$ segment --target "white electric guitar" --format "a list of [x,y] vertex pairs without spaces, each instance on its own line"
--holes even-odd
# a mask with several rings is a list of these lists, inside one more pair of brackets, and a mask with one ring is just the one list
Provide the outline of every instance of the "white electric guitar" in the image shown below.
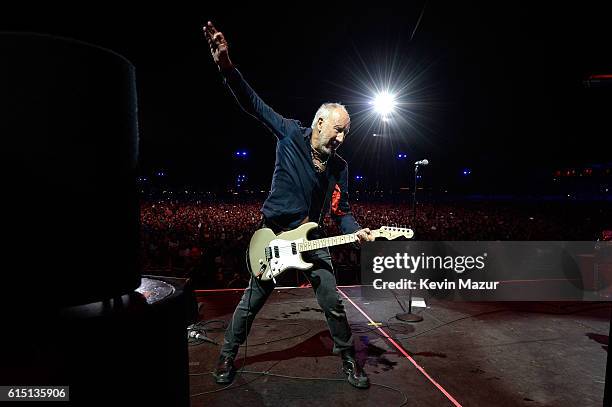
[[[308,222],[295,229],[281,233],[277,235],[269,228],[258,229],[253,235],[249,245],[249,259],[250,271],[253,276],[262,280],[275,280],[275,277],[289,269],[307,270],[314,265],[304,261],[301,253],[327,247],[351,243],[358,240],[356,233],[312,240],[307,239],[308,232],[318,226],[316,222]],[[414,233],[411,229],[385,226],[371,232],[374,238],[381,237],[391,240],[402,236],[409,239],[413,237]]]

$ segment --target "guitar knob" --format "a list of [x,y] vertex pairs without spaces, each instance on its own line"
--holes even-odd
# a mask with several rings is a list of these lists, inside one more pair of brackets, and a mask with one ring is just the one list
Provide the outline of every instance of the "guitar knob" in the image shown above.
[[260,257],[259,262],[260,265],[264,263],[263,258],[262,260]]

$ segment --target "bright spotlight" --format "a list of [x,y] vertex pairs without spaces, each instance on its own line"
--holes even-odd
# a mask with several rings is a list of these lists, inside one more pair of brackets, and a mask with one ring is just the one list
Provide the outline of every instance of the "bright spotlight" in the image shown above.
[[375,111],[384,116],[392,113],[396,105],[395,96],[387,92],[382,92],[377,95],[374,100],[373,103]]

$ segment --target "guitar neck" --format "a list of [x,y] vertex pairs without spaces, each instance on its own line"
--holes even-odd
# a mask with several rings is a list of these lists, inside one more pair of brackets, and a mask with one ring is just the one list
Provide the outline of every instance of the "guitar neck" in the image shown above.
[[[347,244],[352,243],[358,241],[356,233],[351,233],[353,234],[348,234],[324,238],[312,240],[307,241],[298,245],[298,252],[304,252],[328,247]],[[375,238],[380,236],[379,230],[373,230],[372,233]]]

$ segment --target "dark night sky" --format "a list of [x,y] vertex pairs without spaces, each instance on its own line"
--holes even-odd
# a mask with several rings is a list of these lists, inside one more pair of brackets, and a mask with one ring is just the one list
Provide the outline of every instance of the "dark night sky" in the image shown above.
[[[411,178],[412,167],[394,159],[396,152],[407,152],[409,162],[427,157],[433,163],[427,170],[433,183],[452,184],[462,167],[469,167],[482,185],[501,183],[541,170],[548,175],[553,168],[611,161],[606,142],[610,134],[610,97],[601,91],[583,88],[582,81],[590,73],[612,73],[612,26],[607,20],[609,13],[598,5],[575,4],[547,6],[513,2],[493,3],[429,1],[412,42],[410,38],[425,2],[417,0],[399,8],[361,8],[306,5],[287,11],[272,6],[245,8],[236,6],[214,9],[177,5],[129,10],[105,4],[89,8],[3,12],[0,29],[41,32],[79,39],[112,49],[130,59],[137,69],[142,173],[163,168],[179,180],[213,186],[233,178],[237,171],[246,171],[254,184],[268,184],[273,166],[274,138],[263,127],[241,112],[224,89],[199,27],[210,18],[229,40],[232,58],[255,89],[277,112],[309,124],[319,104],[328,100],[345,102],[354,113],[367,101],[356,92],[367,92],[358,79],[394,66],[394,80],[412,80],[407,91],[411,109],[405,116],[408,123],[394,129],[387,138],[373,138],[364,126],[352,132],[340,152],[349,162],[352,174],[363,174],[369,180]],[[249,150],[249,159],[238,167],[232,153],[237,150]]]

